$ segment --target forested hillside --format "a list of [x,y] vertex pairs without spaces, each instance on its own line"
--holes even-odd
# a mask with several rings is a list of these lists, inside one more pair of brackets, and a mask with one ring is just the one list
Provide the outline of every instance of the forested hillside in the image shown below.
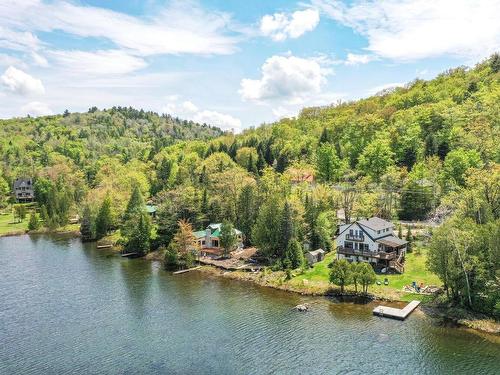
[[[84,217],[90,238],[100,237],[121,227],[124,243],[137,245],[138,236],[144,249],[168,246],[177,230],[179,219],[188,220],[196,230],[211,222],[229,221],[245,234],[247,244],[256,245],[271,262],[287,269],[294,265],[294,249],[306,239],[315,247],[331,249],[339,212],[345,221],[375,215],[390,219],[420,220],[452,217],[454,238],[463,238],[461,246],[446,262],[440,257],[432,265],[438,274],[442,273],[455,298],[469,304],[477,303],[466,298],[465,285],[460,273],[465,259],[469,276],[466,287],[478,296],[481,288],[490,288],[498,270],[499,244],[500,80],[500,57],[495,55],[471,69],[460,67],[443,73],[431,81],[417,80],[404,87],[383,92],[366,99],[324,108],[307,108],[295,119],[286,119],[236,135],[222,134],[220,130],[146,112],[118,108],[79,114],[0,121],[0,153],[4,198],[9,194],[9,185],[16,176],[36,176],[35,190],[44,226],[64,225],[73,211]],[[152,231],[148,218],[137,208],[142,196],[158,205],[157,219]],[[439,248],[460,246],[455,243],[442,244],[449,236],[438,235]],[[135,226],[142,228],[147,234],[128,229]]]

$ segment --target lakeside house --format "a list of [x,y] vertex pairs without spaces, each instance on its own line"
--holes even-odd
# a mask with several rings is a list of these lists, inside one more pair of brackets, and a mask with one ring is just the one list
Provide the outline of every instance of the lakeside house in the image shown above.
[[395,224],[377,217],[372,218],[361,220],[348,224],[341,225],[339,229],[339,233],[336,238],[337,246],[337,259],[346,259],[351,262],[369,262],[378,272],[384,269],[387,271],[394,271],[400,273],[404,273],[404,259],[407,248],[407,242],[394,235]]
[[[209,256],[214,257],[223,255],[224,250],[221,246],[220,241],[220,232],[222,224],[220,223],[213,224],[209,224],[205,230],[197,231],[193,233],[198,243],[200,250],[200,256]],[[239,229],[234,229],[237,239],[237,248],[242,250],[243,246],[243,234]]]
[[325,256],[325,251],[322,249],[318,249],[313,251],[308,251],[305,253],[305,257],[307,261],[310,266],[314,264],[323,260]]
[[33,202],[35,198],[33,182],[33,178],[17,178],[14,182],[13,188],[15,196],[16,201],[20,203]]

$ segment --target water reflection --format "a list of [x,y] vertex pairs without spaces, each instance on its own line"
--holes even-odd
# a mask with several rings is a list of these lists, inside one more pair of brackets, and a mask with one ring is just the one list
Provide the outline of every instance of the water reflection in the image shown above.
[[[95,244],[81,244],[78,239],[54,239],[49,236],[0,238],[0,273],[2,280],[0,295],[0,368],[0,374],[74,373],[157,374],[165,373],[268,374],[338,373],[371,374],[458,374],[462,373],[493,374],[500,373],[499,342],[466,331],[433,325],[433,320],[414,313],[404,322],[374,317],[371,312],[375,304],[343,303],[325,298],[311,298],[233,280],[211,277],[195,272],[175,276],[163,270],[160,264],[141,260],[129,260],[95,248]],[[312,309],[305,313],[295,311],[292,307],[300,303],[309,303]]]

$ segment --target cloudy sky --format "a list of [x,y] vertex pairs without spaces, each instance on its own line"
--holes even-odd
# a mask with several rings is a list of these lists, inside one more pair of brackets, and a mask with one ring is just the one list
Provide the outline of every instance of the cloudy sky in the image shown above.
[[90,107],[131,106],[167,113],[237,131],[298,113],[303,106],[323,105],[367,96],[388,87],[401,85],[417,77],[429,79],[446,69],[460,65],[471,65],[500,49],[500,0],[356,0],[352,1],[318,0],[291,1],[277,0],[176,0],[166,1],[144,0],[71,0],[0,0],[0,117],[59,113],[65,110],[84,111]]

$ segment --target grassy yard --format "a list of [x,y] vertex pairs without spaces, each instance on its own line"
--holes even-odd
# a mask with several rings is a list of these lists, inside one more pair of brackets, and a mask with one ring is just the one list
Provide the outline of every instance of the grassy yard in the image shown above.
[[14,219],[12,213],[0,213],[0,236],[10,234],[24,233],[27,229],[28,225],[28,216],[24,221],[20,223],[13,223]]
[[[415,281],[419,284],[422,282],[426,285],[441,285],[439,278],[427,270],[425,266],[426,256],[426,250],[423,248],[418,256],[414,253],[409,253],[406,258],[404,274],[384,275],[377,275],[377,280],[381,281],[382,285],[374,285],[370,286],[369,291],[379,297],[389,298],[406,301],[415,299],[424,300],[429,297],[423,295],[408,293],[402,291],[403,285],[408,285]],[[295,277],[289,281],[290,285],[298,288],[303,287],[309,290],[316,289],[319,291],[329,289],[329,270],[328,265],[335,257],[334,252],[328,254],[323,261],[319,262],[302,274]],[[384,285],[383,282],[386,277],[389,281],[389,285]],[[354,290],[354,286],[348,286],[346,290]]]

